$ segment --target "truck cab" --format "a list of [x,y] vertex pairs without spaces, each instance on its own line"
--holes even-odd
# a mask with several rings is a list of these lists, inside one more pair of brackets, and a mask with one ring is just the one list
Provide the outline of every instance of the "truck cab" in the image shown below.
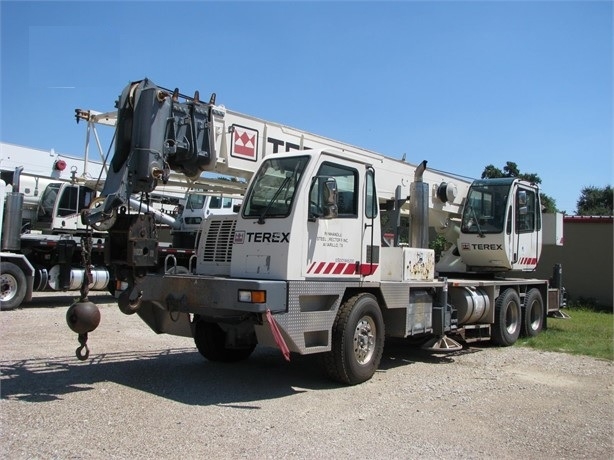
[[[295,155],[269,158],[264,161],[256,174],[236,222],[233,242],[221,242],[219,238],[203,241],[201,245],[214,244],[233,247],[229,275],[236,277],[257,277],[261,279],[286,279],[297,280],[341,278],[351,280],[378,279],[380,232],[374,174],[373,170],[364,162],[346,159],[333,149],[321,151],[305,151]],[[215,254],[214,248],[203,247],[198,269],[201,274],[219,273],[219,264],[206,260],[206,254]]]
[[54,232],[75,232],[78,230],[85,230],[85,225],[81,223],[80,214],[81,210],[88,208],[97,195],[96,191],[86,186],[59,182],[55,182],[49,184],[44,190],[39,203],[36,221],[32,222],[32,228],[35,230],[48,230]]
[[541,253],[542,237],[541,209],[539,191],[536,185],[514,178],[501,178],[499,179],[477,180],[471,185],[463,211],[458,246],[459,252],[469,271],[504,271],[511,270],[530,271],[535,269]]
[[219,216],[236,214],[239,210],[243,199],[237,196],[228,196],[206,192],[190,191],[186,193],[185,204],[180,206],[180,210],[177,218],[180,228],[172,231],[173,246],[185,248],[195,248],[198,244],[200,231],[203,221],[209,217],[214,216]]
[[209,193],[189,192],[186,196],[185,204],[182,208],[178,217],[181,221],[182,229],[189,230],[198,230],[203,220],[211,215],[224,215],[237,213],[242,202],[242,198],[229,196],[217,195],[213,195]]

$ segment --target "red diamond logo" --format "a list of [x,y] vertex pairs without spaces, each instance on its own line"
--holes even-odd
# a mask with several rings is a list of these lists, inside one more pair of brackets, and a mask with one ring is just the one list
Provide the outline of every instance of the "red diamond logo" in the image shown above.
[[257,160],[257,154],[258,132],[255,130],[235,125],[234,128],[232,155],[241,157],[252,160]]

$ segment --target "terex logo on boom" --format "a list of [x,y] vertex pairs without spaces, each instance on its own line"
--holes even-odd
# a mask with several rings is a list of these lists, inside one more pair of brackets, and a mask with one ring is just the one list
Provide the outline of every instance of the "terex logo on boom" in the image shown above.
[[[273,145],[273,153],[279,153],[281,147],[285,149],[285,152],[289,152],[291,150],[301,150],[300,145],[289,142],[284,142],[283,140],[277,139],[271,137],[267,137],[267,142]],[[303,147],[304,150],[309,150],[309,147]]]

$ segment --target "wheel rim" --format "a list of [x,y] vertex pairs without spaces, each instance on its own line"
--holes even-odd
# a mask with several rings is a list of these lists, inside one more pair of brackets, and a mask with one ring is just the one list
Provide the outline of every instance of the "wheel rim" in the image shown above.
[[517,303],[512,301],[508,305],[506,313],[506,327],[507,331],[510,335],[514,335],[519,326],[520,313]]
[[12,300],[15,296],[17,292],[17,280],[12,276],[7,274],[3,274],[0,278],[0,288],[1,286],[0,299],[4,302]]
[[366,364],[371,360],[375,352],[376,328],[374,320],[368,316],[364,316],[358,322],[354,334],[353,341],[355,358],[359,364]]
[[529,324],[530,328],[534,331],[539,329],[541,322],[541,310],[539,307],[540,303],[535,299],[531,304],[528,312],[529,316]]

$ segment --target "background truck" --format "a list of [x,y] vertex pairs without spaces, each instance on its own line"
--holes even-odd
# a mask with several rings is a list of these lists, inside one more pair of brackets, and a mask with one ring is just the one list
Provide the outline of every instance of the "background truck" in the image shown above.
[[[545,328],[548,314],[559,310],[565,301],[559,276],[552,285],[548,280],[516,278],[509,275],[515,271],[533,271],[538,263],[542,245],[558,232],[559,219],[542,216],[537,185],[515,179],[466,181],[453,174],[428,169],[426,161],[416,165],[291,128],[232,112],[216,104],[214,95],[208,103],[201,102],[197,92],[192,99],[143,79],[126,87],[118,100],[117,141],[110,171],[102,193],[105,202],[84,216],[92,226],[114,216],[107,240],[112,242],[110,259],[125,286],[117,298],[120,309],[127,314],[136,313],[156,332],[192,336],[200,353],[211,361],[235,361],[247,358],[258,344],[279,347],[288,359],[291,353],[320,354],[327,374],[342,383],[355,384],[369,379],[378,367],[386,337],[408,338],[438,352],[461,349],[461,342],[488,341],[505,346],[513,344],[521,333],[532,337]],[[129,257],[131,243],[122,236],[136,222],[135,217],[115,214],[133,192],[150,193],[175,170],[192,179],[207,171],[250,180],[239,214],[209,217],[203,221],[198,248],[186,274],[157,273],[153,263]],[[428,249],[430,235],[444,235],[448,245],[437,263],[433,249]],[[403,242],[400,221],[409,216],[409,240]],[[77,322],[87,322],[88,312],[77,312]],[[152,237],[147,246],[153,251],[159,243]]]
[[[89,228],[81,221],[81,211],[98,204],[97,198],[104,179],[103,164],[90,159],[61,156],[53,152],[35,151],[14,145],[2,144],[0,171],[3,189],[0,199],[3,210],[0,214],[0,226],[2,230],[0,259],[0,309],[5,310],[18,307],[25,301],[29,301],[35,291],[67,291],[80,289],[86,275],[83,263],[83,238],[88,237],[88,257],[91,273],[89,289],[114,291],[116,283],[111,266],[105,263],[105,225]],[[212,213],[229,213],[228,204],[237,205],[241,201],[216,194],[208,194],[199,189],[187,189],[185,184],[175,184],[160,188],[145,202],[138,197],[131,197],[128,204],[134,213],[150,213],[156,222],[155,230],[160,243],[154,256],[159,270],[170,263],[175,271],[186,271],[190,256],[194,254],[194,243],[197,230],[192,223]],[[190,203],[185,217],[180,211],[186,201]]]

